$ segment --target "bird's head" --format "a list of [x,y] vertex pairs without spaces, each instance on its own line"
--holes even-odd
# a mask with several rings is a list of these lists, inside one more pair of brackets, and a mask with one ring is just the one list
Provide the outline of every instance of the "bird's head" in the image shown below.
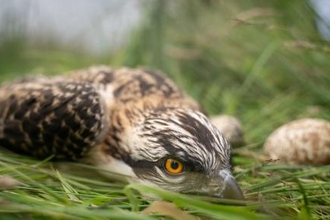
[[209,195],[229,199],[243,199],[243,195],[230,170],[230,146],[220,133],[203,114],[192,110],[163,108],[151,111],[144,112],[144,118],[125,131],[123,146],[129,153],[121,159],[132,169],[134,176],[133,180],[144,184],[150,185],[177,192]]

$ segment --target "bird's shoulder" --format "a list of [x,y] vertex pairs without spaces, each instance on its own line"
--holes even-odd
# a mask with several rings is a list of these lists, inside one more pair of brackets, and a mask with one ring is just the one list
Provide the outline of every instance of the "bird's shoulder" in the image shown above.
[[87,83],[92,83],[99,91],[110,108],[114,107],[119,108],[118,106],[125,108],[136,108],[143,109],[146,107],[184,107],[198,110],[202,110],[199,104],[182,91],[173,81],[160,71],[143,68],[123,68],[115,69],[104,66],[94,66],[87,68],[72,72],[65,76],[69,79],[76,81]]

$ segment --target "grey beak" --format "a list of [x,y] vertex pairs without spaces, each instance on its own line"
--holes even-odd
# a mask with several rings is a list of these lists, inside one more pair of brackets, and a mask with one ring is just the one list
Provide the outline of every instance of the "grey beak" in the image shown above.
[[230,171],[226,170],[221,170],[219,174],[220,178],[222,181],[222,186],[220,187],[220,191],[218,192],[221,197],[225,199],[244,200],[244,196],[240,188],[235,179],[232,175]]
[[197,180],[197,184],[195,183],[196,179],[192,178],[190,187],[186,190],[181,192],[191,194],[199,195],[201,196],[205,195],[213,197],[231,200],[244,201],[245,199],[243,194],[240,188],[235,179],[232,175],[230,170],[226,169],[222,169],[219,173],[214,173],[210,176],[204,176]]

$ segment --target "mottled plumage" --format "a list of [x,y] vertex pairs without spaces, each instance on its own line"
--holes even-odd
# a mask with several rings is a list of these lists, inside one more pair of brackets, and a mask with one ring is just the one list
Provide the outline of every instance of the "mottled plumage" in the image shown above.
[[125,68],[114,70],[103,66],[99,66],[66,74],[61,76],[51,78],[41,77],[32,77],[23,79],[3,85],[0,90],[0,145],[15,152],[41,158],[53,157],[58,160],[79,161],[92,164],[104,170],[103,174],[110,175],[107,171],[123,174],[130,176],[130,181],[139,182],[179,192],[207,194],[220,197],[241,199],[243,196],[230,171],[230,146],[219,131],[210,122],[198,104],[187,96],[170,80],[158,72],[141,69],[131,69]]

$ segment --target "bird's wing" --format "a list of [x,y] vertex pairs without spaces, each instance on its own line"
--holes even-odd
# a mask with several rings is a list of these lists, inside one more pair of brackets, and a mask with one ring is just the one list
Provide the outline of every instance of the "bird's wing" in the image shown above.
[[92,84],[84,83],[77,83],[73,81],[59,80],[54,80],[43,78],[31,78],[26,80],[21,80],[11,84],[5,85],[0,88],[0,146],[4,147],[12,151],[40,158],[46,158],[52,155],[57,159],[75,160],[80,158],[90,147],[98,143],[104,135],[107,124],[106,110],[100,96]]

